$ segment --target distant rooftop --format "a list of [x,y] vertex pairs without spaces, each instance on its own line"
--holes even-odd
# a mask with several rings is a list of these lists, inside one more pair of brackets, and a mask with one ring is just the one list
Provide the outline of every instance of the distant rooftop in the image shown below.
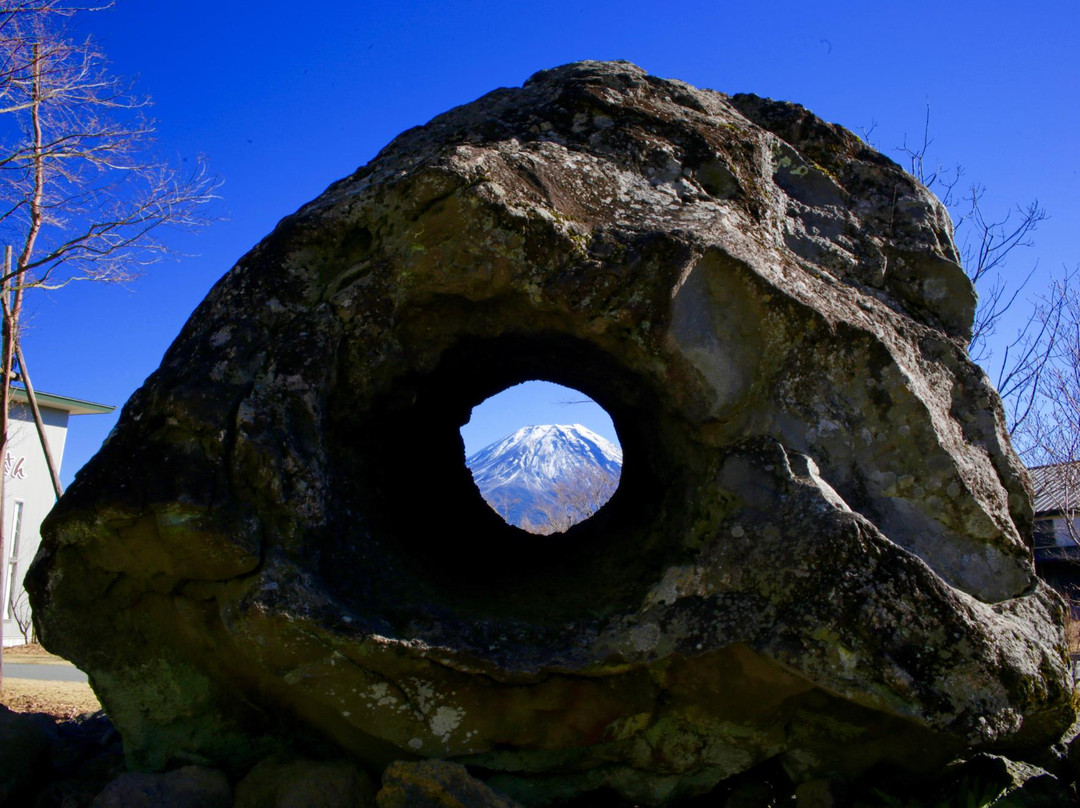
[[[106,414],[114,411],[116,407],[39,391],[35,391],[35,397],[40,406],[61,410],[73,415],[88,414]],[[10,390],[14,401],[24,404],[28,403],[28,397],[25,388],[12,386]]]
[[1037,515],[1059,513],[1080,508],[1080,462],[1055,464],[1033,467],[1028,469],[1035,495],[1034,509]]

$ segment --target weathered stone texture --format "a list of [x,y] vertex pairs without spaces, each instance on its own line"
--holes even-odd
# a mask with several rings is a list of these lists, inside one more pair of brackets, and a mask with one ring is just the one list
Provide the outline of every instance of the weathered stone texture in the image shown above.
[[440,761],[422,761],[414,763],[397,762],[388,767],[383,774],[382,787],[377,796],[377,808],[441,808],[448,805],[457,808],[522,808],[518,804],[499,794],[471,776],[462,765]]
[[[51,516],[29,584],[43,642],[87,669],[135,764],[152,769],[205,759],[238,773],[285,741],[332,744],[378,771],[395,759],[448,758],[479,770],[494,788],[530,806],[601,787],[651,805],[702,791],[774,757],[798,783],[855,775],[880,762],[928,770],[968,747],[1020,750],[1055,739],[1072,719],[1059,600],[1034,578],[1029,547],[1032,508],[995,391],[964,351],[976,299],[958,263],[946,211],[922,185],[849,133],[792,104],[696,89],[622,63],[579,63],[536,74],[522,89],[501,89],[397,137],[377,158],[284,221],[216,285]],[[539,541],[503,524],[482,502],[463,464],[458,427],[485,396],[530,377],[577,386],[611,412],[626,458],[620,490],[599,515],[562,536]],[[430,471],[415,480],[417,457]]]
[[286,759],[268,759],[257,764],[235,788],[235,808],[374,808],[376,789],[366,774],[347,761],[322,761]]
[[186,766],[161,774],[152,774],[132,772],[123,773],[109,783],[94,800],[92,808],[233,808],[232,794],[227,778],[221,771],[199,766]]
[[14,712],[0,704],[0,806],[12,806],[29,801],[27,796],[32,796],[37,783],[48,770],[48,755],[55,733],[49,721],[42,716],[34,714],[26,715]]

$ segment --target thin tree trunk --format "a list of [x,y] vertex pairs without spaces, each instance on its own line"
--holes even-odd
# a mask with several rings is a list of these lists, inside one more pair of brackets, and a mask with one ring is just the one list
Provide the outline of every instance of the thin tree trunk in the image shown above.
[[[0,383],[3,389],[0,399],[2,410],[0,414],[0,456],[6,467],[10,424],[10,393],[23,291],[24,271],[33,254],[35,243],[44,221],[44,198],[45,162],[41,116],[42,85],[40,47],[35,43],[32,49],[32,65],[31,116],[33,132],[32,162],[34,173],[34,184],[29,206],[29,227],[16,264],[12,268],[12,247],[5,245],[4,276],[7,280],[0,289],[0,296],[3,302],[3,342],[0,360]],[[0,478],[0,689],[3,685],[3,631],[2,608],[10,596],[7,585],[8,560],[4,535],[6,528],[6,510],[4,504],[6,471]]]
[[60,498],[63,492],[54,458],[48,443],[43,422],[37,400],[19,342],[17,338],[13,340],[15,353],[20,371],[19,376],[26,390],[28,400],[35,422],[40,442],[51,478],[56,498]]
[[[0,297],[3,301],[2,330],[2,351],[0,351],[0,382],[2,389],[0,396],[0,461],[5,466],[0,476],[0,606],[9,595],[6,591],[6,510],[4,506],[6,489],[10,394],[10,385],[14,356],[13,324],[10,317],[9,295],[12,284],[10,279],[0,286]],[[4,253],[4,277],[9,277],[11,270],[12,250],[10,245],[6,245]],[[3,620],[0,618],[0,690],[3,686]]]

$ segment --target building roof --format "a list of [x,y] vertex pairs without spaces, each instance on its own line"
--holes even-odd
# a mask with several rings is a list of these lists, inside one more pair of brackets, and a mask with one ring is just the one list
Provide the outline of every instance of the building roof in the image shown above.
[[[39,406],[61,410],[73,415],[86,414],[106,414],[114,411],[116,407],[39,391],[35,391],[35,397]],[[13,400],[22,404],[28,404],[28,397],[25,388],[12,386],[10,390]]]
[[1080,462],[1054,464],[1034,467],[1028,469],[1035,495],[1034,509],[1037,515],[1063,513],[1080,509]]

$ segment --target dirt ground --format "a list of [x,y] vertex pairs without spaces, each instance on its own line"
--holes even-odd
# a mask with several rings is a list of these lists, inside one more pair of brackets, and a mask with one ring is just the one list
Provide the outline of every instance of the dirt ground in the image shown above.
[[[5,675],[0,692],[0,703],[15,712],[43,712],[58,718],[72,718],[81,714],[101,710],[101,705],[87,683],[46,681],[12,678]],[[3,650],[4,663],[64,664],[64,660],[49,653],[38,644],[9,647]]]

